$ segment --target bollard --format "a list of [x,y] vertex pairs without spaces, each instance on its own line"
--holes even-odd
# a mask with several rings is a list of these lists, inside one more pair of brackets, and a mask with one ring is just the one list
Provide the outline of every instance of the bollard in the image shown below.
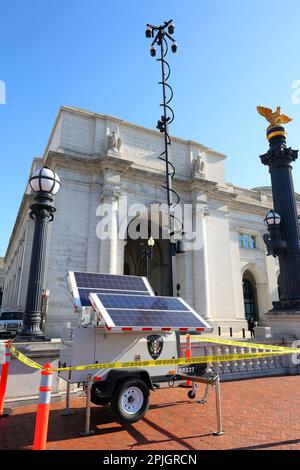
[[9,349],[10,341],[6,341],[8,342],[5,342],[5,349],[2,366],[1,369],[0,390],[0,418],[9,416],[10,412],[8,412],[4,411],[4,403],[6,391],[7,382],[10,363],[11,354]]
[[[186,336],[186,345],[185,356],[186,358],[190,358],[191,356],[191,341],[190,336],[188,333]],[[185,386],[187,387],[191,387],[191,380],[186,380]]]
[[221,336],[221,328],[222,327],[218,326],[218,335]]
[[243,338],[245,338],[245,328],[242,329]]
[[230,337],[234,336],[233,335],[233,331],[231,326],[230,328]]
[[216,404],[217,424],[217,431],[213,433],[213,435],[218,436],[225,434],[222,428],[222,421],[221,408],[220,389],[220,379],[219,374],[216,378],[215,383]]
[[62,414],[61,416],[70,416],[76,413],[75,411],[71,411],[70,408],[70,383],[71,382],[67,381],[66,399],[66,406],[65,410]]
[[85,430],[79,434],[82,436],[89,436],[94,434],[95,432],[94,430],[90,429],[90,423],[91,395],[92,377],[90,373],[87,377],[86,392],[86,413]]
[[53,370],[51,363],[46,363],[43,370],[41,372],[41,378],[39,392],[39,399],[36,419],[34,439],[33,450],[45,450],[46,448],[48,427],[51,393]]

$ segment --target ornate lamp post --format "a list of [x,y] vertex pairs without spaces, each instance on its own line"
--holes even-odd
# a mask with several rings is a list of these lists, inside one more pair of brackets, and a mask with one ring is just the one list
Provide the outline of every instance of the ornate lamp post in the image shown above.
[[47,167],[44,167],[35,171],[31,176],[29,181],[31,189],[35,194],[35,201],[30,207],[31,211],[30,216],[35,222],[34,234],[33,239],[26,303],[22,329],[18,336],[15,338],[15,342],[34,341],[38,341],[45,340],[44,333],[40,330],[41,318],[41,312],[44,272],[46,243],[47,241],[47,234],[48,224],[53,220],[55,209],[53,206],[53,196],[60,190],[60,180],[56,173]]
[[300,256],[299,227],[296,202],[292,176],[292,163],[298,158],[298,151],[286,147],[286,133],[283,124],[292,120],[283,114],[278,106],[275,112],[267,108],[258,107],[258,112],[266,118],[270,124],[267,129],[267,138],[269,142],[269,151],[260,157],[263,164],[268,166],[271,177],[274,211],[269,212],[265,220],[271,237],[265,235],[264,240],[268,249],[268,253],[279,258],[280,274],[280,300],[273,303],[273,309],[267,314],[275,317],[287,315],[300,313]]
[[146,247],[144,243],[140,243],[140,250],[141,257],[142,259],[146,258],[146,276],[148,279],[149,271],[149,259],[152,259],[153,249],[155,242],[151,235],[147,242],[147,246]]

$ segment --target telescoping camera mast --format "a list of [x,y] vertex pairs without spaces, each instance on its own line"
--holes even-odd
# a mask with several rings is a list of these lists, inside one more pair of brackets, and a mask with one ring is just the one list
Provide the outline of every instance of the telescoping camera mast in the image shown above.
[[[173,261],[175,254],[183,251],[183,245],[175,242],[175,235],[180,232],[180,238],[183,234],[182,222],[175,217],[174,213],[174,209],[180,200],[178,193],[172,189],[172,180],[175,174],[175,168],[169,159],[169,149],[171,145],[171,139],[169,133],[169,126],[174,120],[174,112],[170,105],[173,97],[173,90],[168,82],[171,72],[170,66],[166,59],[169,49],[168,41],[171,42],[171,52],[176,53],[178,45],[173,36],[175,29],[173,20],[169,20],[159,26],[148,24],[145,32],[146,38],[153,38],[151,45],[150,52],[151,56],[155,57],[157,53],[157,45],[160,49],[160,58],[155,59],[161,63],[161,81],[157,83],[162,86],[163,101],[160,105],[163,109],[163,114],[159,120],[156,127],[164,136],[164,149],[158,157],[161,160],[165,162],[165,168],[166,180],[163,186],[167,193],[168,217],[169,239],[168,259],[169,289],[169,295],[173,297],[173,286],[174,282],[173,277]],[[168,98],[168,92],[171,92]],[[178,227],[175,228],[176,222]]]

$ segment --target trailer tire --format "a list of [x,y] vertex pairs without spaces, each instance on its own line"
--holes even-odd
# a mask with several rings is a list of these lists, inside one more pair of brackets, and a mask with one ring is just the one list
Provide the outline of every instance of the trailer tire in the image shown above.
[[192,389],[188,391],[188,396],[190,399],[194,399],[196,396],[196,390]]
[[143,418],[149,406],[149,389],[145,382],[138,378],[133,378],[131,379],[127,379],[118,384],[115,389],[111,398],[111,408],[114,416],[119,423],[133,423]]
[[93,384],[91,388],[91,402],[96,405],[103,406],[107,405],[110,401],[110,399],[106,397],[101,396],[101,393],[99,384]]

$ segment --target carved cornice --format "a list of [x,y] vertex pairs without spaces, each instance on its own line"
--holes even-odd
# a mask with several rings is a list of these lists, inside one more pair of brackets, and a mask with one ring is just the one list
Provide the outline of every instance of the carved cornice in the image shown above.
[[[129,179],[132,179],[140,184],[146,183],[152,185],[161,187],[165,179],[165,175],[157,170],[148,170],[139,167],[132,162],[118,157],[104,156],[86,160],[86,159],[57,152],[49,152],[46,163],[57,171],[61,168],[71,171],[78,171],[84,174],[91,175],[100,174],[108,170],[116,172]],[[197,191],[205,194],[208,199],[212,199],[227,205],[229,209],[241,212],[247,212],[253,214],[265,215],[265,212],[272,207],[272,199],[262,201],[239,195],[225,187],[221,187],[217,182],[198,178],[191,178],[183,179],[175,176],[173,183],[174,188],[177,191],[188,192]]]

